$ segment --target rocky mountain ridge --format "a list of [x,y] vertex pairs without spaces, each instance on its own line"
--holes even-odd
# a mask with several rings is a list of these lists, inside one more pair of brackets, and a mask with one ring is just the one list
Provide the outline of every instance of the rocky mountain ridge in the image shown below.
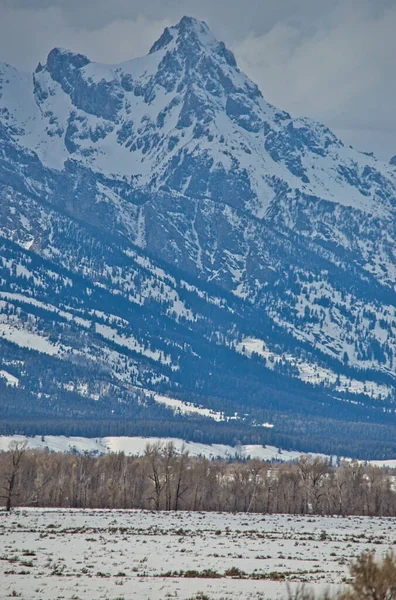
[[[177,26],[166,29],[147,56],[114,66],[102,65],[66,50],[54,49],[33,74],[21,74],[8,65],[0,65],[1,322],[0,339],[6,347],[1,368],[21,382],[11,390],[5,379],[6,396],[19,394],[18,406],[36,414],[38,393],[43,414],[133,414],[168,415],[172,410],[152,399],[158,393],[194,402],[224,415],[224,425],[235,416],[250,427],[266,421],[282,423],[286,412],[292,421],[316,419],[370,420],[387,423],[393,420],[396,339],[395,280],[395,224],[396,174],[393,167],[345,146],[328,128],[307,118],[296,119],[266,102],[257,86],[241,73],[231,52],[214,38],[207,25],[185,16]],[[48,383],[54,363],[43,366],[43,356],[71,369],[70,376]],[[11,399],[3,414],[14,415]],[[289,421],[284,431],[295,431]]]

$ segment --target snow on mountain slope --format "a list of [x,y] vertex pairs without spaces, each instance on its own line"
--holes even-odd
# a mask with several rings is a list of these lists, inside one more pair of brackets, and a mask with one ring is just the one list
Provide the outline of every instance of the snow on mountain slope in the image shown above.
[[5,370],[0,370],[0,377],[4,378],[6,380],[7,384],[8,385],[14,387],[19,385],[19,379],[7,371]]
[[254,353],[264,358],[266,362],[266,366],[271,369],[275,368],[280,365],[290,366],[295,368],[300,379],[315,386],[322,385],[340,392],[348,392],[354,394],[366,394],[374,398],[386,398],[392,394],[392,387],[379,384],[373,381],[367,380],[359,381],[355,379],[340,375],[313,362],[306,362],[297,359],[291,354],[278,354],[270,350],[262,340],[249,338],[246,338],[239,342],[236,347],[237,351],[250,357]]
[[373,158],[346,147],[325,127],[308,119],[292,120],[290,116],[265,102],[257,86],[238,70],[233,54],[213,38],[206,24],[185,17],[178,25],[166,30],[147,57],[112,66],[89,62],[89,58],[61,49],[54,49],[49,55],[46,65],[38,67],[32,78],[3,66],[1,103],[4,123],[15,127],[14,138],[37,153],[44,165],[61,169],[69,157],[108,176],[124,177],[137,189],[148,188],[152,191],[166,188],[187,197],[206,198],[232,205],[241,203],[261,219],[276,197],[281,181],[287,196],[297,192],[359,209],[375,216],[391,215],[392,206],[383,193],[384,183],[393,195],[395,190],[395,171]]
[[[266,102],[257,86],[240,71],[231,52],[213,36],[206,24],[187,17],[165,31],[146,56],[117,65],[101,65],[69,50],[54,49],[32,75],[20,73],[8,65],[0,65],[0,344],[5,357],[0,369],[6,372],[15,359],[19,386],[5,388],[8,414],[12,409],[11,390],[32,407],[32,397],[40,400],[39,410],[51,415],[53,394],[63,415],[83,415],[85,400],[103,401],[103,415],[145,414],[189,420],[224,414],[218,425],[231,425],[235,412],[254,428],[260,423],[281,424],[285,414],[319,418],[384,421],[394,418],[396,335],[396,279],[395,228],[396,171],[393,167],[345,146],[328,128],[307,118],[296,119]],[[180,411],[152,399],[154,395],[173,399]],[[262,345],[260,352],[248,350],[246,339]],[[201,410],[188,415],[187,406]]]

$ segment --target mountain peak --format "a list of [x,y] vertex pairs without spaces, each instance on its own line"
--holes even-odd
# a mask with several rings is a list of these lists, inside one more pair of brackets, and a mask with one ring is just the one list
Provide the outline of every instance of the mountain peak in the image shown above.
[[170,28],[166,28],[161,36],[153,45],[150,50],[150,54],[159,50],[169,45],[174,39],[187,37],[191,40],[197,41],[199,39],[204,44],[211,43],[217,43],[210,30],[207,24],[192,17],[187,16],[183,16],[177,25]]
[[204,35],[210,34],[210,30],[206,22],[187,16],[183,16],[179,23],[174,27],[181,33],[191,33],[197,35],[201,35],[206,36]]
[[150,54],[162,49],[170,44],[174,40],[186,39],[194,42],[199,41],[204,45],[217,43],[210,31],[208,25],[204,22],[184,15],[177,25],[166,28],[161,36],[153,45],[150,50]]
[[232,52],[226,48],[225,44],[217,40],[206,23],[206,22],[185,15],[176,25],[166,28],[161,36],[152,46],[149,53],[150,54],[171,46],[172,42],[178,48],[187,48],[195,52],[200,51],[204,48],[213,51],[219,56],[223,58],[230,66],[235,67],[238,65]]

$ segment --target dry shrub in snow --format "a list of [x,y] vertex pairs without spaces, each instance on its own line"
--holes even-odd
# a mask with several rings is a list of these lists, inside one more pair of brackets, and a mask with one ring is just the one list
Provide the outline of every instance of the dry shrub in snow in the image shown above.
[[379,561],[375,560],[374,552],[365,552],[361,554],[351,566],[350,571],[352,579],[351,586],[351,591],[342,596],[342,600],[396,600],[396,557],[390,550],[386,555],[383,560]]
[[374,552],[365,551],[353,562],[350,568],[351,581],[350,582],[350,589],[333,596],[328,592],[326,592],[318,598],[315,594],[304,586],[300,587],[295,591],[288,590],[288,600],[396,600],[396,558],[393,552],[389,551],[382,560],[376,561]]

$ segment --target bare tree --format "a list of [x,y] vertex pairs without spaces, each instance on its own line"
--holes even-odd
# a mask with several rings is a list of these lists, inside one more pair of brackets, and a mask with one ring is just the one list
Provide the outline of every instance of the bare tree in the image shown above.
[[[32,470],[35,474],[34,479],[30,487],[30,496],[26,496],[27,500],[24,500],[24,505],[31,505],[40,506],[40,496],[55,474],[51,468],[51,458],[48,453],[39,451],[33,451],[29,453],[29,463],[32,463]],[[27,468],[29,468],[28,464]]]
[[184,494],[186,493],[190,486],[185,480],[185,476],[189,457],[188,453],[183,445],[180,456],[176,460],[175,484],[174,505],[173,507],[176,512],[179,507],[179,503]]
[[3,486],[4,494],[0,497],[5,498],[5,506],[7,513],[11,510],[13,499],[17,494],[15,491],[15,486],[17,474],[21,467],[22,460],[27,448],[27,440],[21,442],[13,441],[9,444],[9,448],[11,463],[9,472],[5,473],[5,485]]
[[162,494],[165,482],[162,473],[162,445],[158,442],[154,444],[147,444],[145,451],[145,458],[148,464],[147,476],[153,485],[152,492],[148,499],[154,502],[154,506],[155,510],[159,511],[161,507],[161,502]]
[[297,466],[300,472],[303,486],[306,492],[305,496],[307,512],[312,512],[316,514],[320,511],[320,501],[325,492],[325,479],[330,470],[329,460],[319,457],[313,458],[309,456],[303,456],[297,462]]

